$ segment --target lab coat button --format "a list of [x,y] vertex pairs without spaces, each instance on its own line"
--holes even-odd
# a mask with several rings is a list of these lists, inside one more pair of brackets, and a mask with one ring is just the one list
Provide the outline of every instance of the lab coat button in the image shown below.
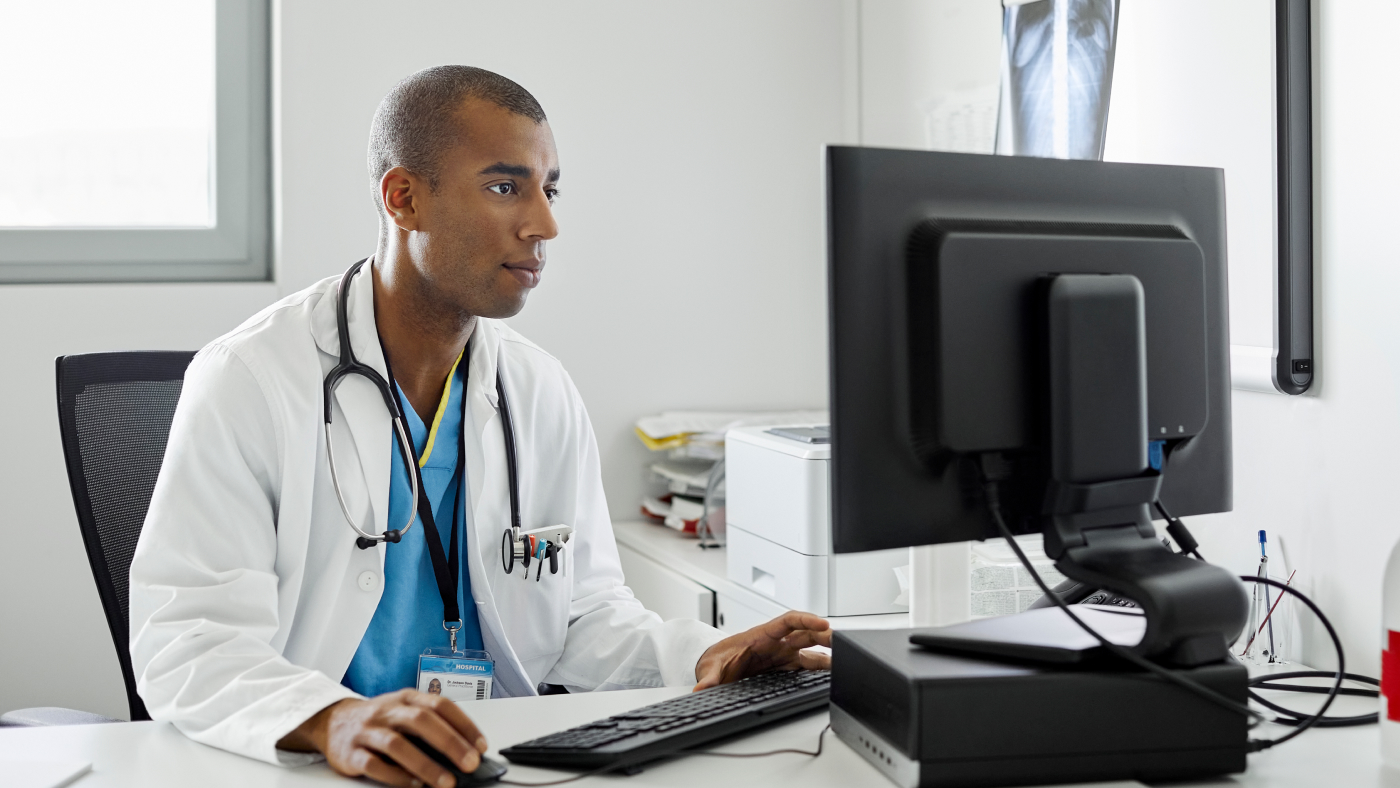
[[370,592],[376,589],[379,579],[375,572],[366,570],[358,575],[358,585],[362,591]]

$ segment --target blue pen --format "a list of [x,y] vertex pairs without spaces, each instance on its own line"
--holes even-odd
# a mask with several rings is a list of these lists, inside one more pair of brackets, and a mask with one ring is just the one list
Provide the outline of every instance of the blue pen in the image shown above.
[[[1261,553],[1261,562],[1259,576],[1263,578],[1268,578],[1266,544],[1266,532],[1262,528],[1259,532],[1259,542]],[[1268,616],[1267,623],[1270,647],[1269,654],[1270,662],[1276,661],[1276,652],[1272,627],[1272,617]],[[1272,603],[1270,597],[1270,587],[1265,583],[1264,588],[1266,603],[1265,608],[1267,612],[1272,609]]]

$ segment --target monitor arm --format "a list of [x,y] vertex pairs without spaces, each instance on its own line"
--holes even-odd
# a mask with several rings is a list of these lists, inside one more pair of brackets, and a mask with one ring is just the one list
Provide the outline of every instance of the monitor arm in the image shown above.
[[1172,552],[1157,538],[1149,509],[1158,497],[1162,476],[1147,466],[1147,398],[1144,304],[1141,283],[1132,275],[1061,275],[1048,279],[1046,288],[1050,419],[1051,478],[1042,510],[1046,553],[1066,577],[1128,597],[1143,607],[1147,620],[1145,637],[1134,650],[1160,661],[1187,666],[1222,660],[1246,623],[1249,600],[1241,582],[1225,569]]

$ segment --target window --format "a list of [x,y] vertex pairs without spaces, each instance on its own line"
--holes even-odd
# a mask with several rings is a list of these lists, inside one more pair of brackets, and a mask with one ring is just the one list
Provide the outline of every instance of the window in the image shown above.
[[0,178],[0,282],[159,281],[266,279],[269,272],[270,209],[268,79],[268,12],[266,0],[58,0],[42,3],[0,2],[0,28],[9,32],[0,54]]

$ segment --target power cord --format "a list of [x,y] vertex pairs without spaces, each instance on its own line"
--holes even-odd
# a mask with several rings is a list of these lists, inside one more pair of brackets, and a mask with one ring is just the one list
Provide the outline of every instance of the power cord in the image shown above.
[[[1251,699],[1290,718],[1278,720],[1282,725],[1298,725],[1310,715],[1290,709],[1274,703],[1256,693],[1255,689],[1321,694],[1328,693],[1328,688],[1322,686],[1274,683],[1289,679],[1310,678],[1334,678],[1334,673],[1322,671],[1297,671],[1291,672],[1262,675],[1251,678],[1249,683]],[[1319,717],[1315,723],[1315,727],[1347,727],[1378,723],[1378,711],[1363,715],[1336,717]],[[1378,698],[1380,691],[1343,687],[1337,694],[1373,698]],[[1345,673],[1344,678],[1348,681],[1379,687],[1380,683],[1377,679],[1359,674]]]
[[1155,501],[1154,506],[1167,522],[1167,531],[1172,540],[1177,544],[1182,554],[1190,555],[1200,560],[1205,561],[1198,549],[1199,545],[1181,520],[1172,517],[1160,501]]
[[[1335,678],[1336,674],[1324,671],[1298,671],[1294,672],[1254,676],[1249,681],[1249,697],[1263,706],[1286,716],[1274,720],[1281,725],[1297,726],[1314,716],[1315,720],[1309,724],[1318,727],[1342,727],[1378,723],[1378,713],[1340,717],[1330,717],[1304,714],[1269,701],[1253,690],[1258,689],[1323,694],[1331,692],[1328,688],[1311,685],[1283,684],[1273,683],[1287,679],[1308,678]],[[1182,521],[1172,516],[1161,502],[1157,501],[1154,506],[1168,523],[1167,531],[1178,546],[1182,554],[1188,554],[1205,561],[1198,549],[1199,545]],[[1337,690],[1335,694],[1379,698],[1379,691],[1344,687]],[[1343,673],[1345,680],[1379,687],[1380,682],[1375,678],[1358,674]]]
[[[808,756],[814,758],[819,757],[823,752],[825,735],[832,728],[829,722],[819,734],[817,747],[814,751],[786,748],[754,753],[730,753],[707,750],[683,750],[675,753],[669,758],[675,758],[694,755],[734,758],[750,758],[765,757],[781,754],[795,754]],[[610,765],[587,772],[557,780],[545,782],[521,782],[503,778],[497,781],[502,784],[535,788],[564,784],[618,769],[617,765]]]
[[[1340,639],[1333,626],[1317,605],[1293,587],[1272,579],[1249,575],[1244,575],[1239,578],[1244,581],[1269,585],[1295,596],[1312,611],[1323,625],[1333,642],[1337,655],[1337,669],[1335,673],[1319,672],[1323,677],[1330,676],[1335,678],[1335,682],[1327,694],[1327,698],[1317,713],[1305,717],[1295,712],[1287,711],[1290,717],[1273,719],[1280,724],[1296,726],[1294,730],[1276,739],[1262,740],[1250,740],[1250,752],[1258,752],[1272,747],[1296,737],[1319,722],[1340,692],[1345,676],[1345,655]],[[1263,705],[1277,710],[1276,706],[1267,702]]]
[[[1045,583],[1015,539],[1002,514],[997,479],[993,478],[993,470],[1001,467],[1004,461],[998,458],[984,458],[982,465],[984,480],[983,490],[988,509],[1001,535],[1044,594],[1077,625],[1096,640],[1109,652],[1128,662],[1226,709],[1243,714],[1255,720],[1290,724],[1285,718],[1259,712],[1242,703],[1230,699],[1212,689],[1165,668],[1107,639],[1077,616],[1067,603]],[[1345,669],[1343,647],[1331,623],[1314,603],[1295,589],[1273,580],[1251,576],[1241,576],[1241,580],[1271,585],[1297,597],[1317,615],[1331,637],[1338,656],[1338,671],[1334,675],[1336,680],[1319,712],[1306,718],[1289,717],[1296,729],[1276,739],[1250,739],[1247,752],[1258,752],[1294,738],[1318,722],[1325,713],[1341,689]],[[1195,553],[1195,542],[1182,524],[1180,530],[1185,533]]]
[[1096,640],[1109,652],[1118,657],[1204,698],[1213,703],[1234,712],[1243,714],[1259,721],[1273,721],[1273,717],[1251,709],[1247,705],[1228,698],[1214,690],[1184,677],[1149,660],[1109,640],[1077,616],[1067,603],[1046,584],[1014,538],[1002,515],[997,482],[988,480],[984,485],[984,492],[989,510],[998,529],[1024,567],[1031,575],[1043,593],[1077,625]]

